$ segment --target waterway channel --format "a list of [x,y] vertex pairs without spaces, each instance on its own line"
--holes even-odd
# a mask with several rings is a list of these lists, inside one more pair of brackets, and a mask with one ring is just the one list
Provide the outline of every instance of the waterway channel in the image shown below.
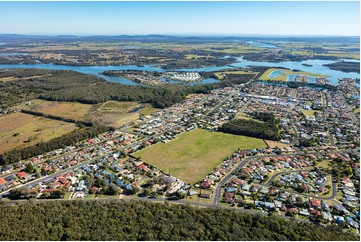
[[[260,62],[244,60],[243,57],[239,57],[236,62],[230,65],[218,67],[188,68],[176,69],[171,71],[190,71],[194,72],[207,71],[216,71],[228,68],[239,68],[237,67],[245,68],[251,66],[260,66],[279,67],[307,72],[329,76],[329,78],[334,86],[338,84],[338,78],[360,78],[360,73],[352,72],[348,73],[336,70],[332,70],[328,67],[322,65],[337,62],[333,60],[310,60],[294,62],[290,61],[273,63],[275,62]],[[112,82],[116,82],[127,85],[140,85],[126,78],[107,76],[100,74],[105,71],[112,70],[131,70],[152,71],[163,72],[168,70],[163,69],[156,65],[150,65],[140,66],[132,65],[110,66],[75,66],[65,65],[43,64],[6,64],[0,65],[0,69],[27,68],[32,68],[54,70],[70,70],[82,73],[95,75]],[[208,78],[196,83],[208,83],[217,82],[217,80],[212,78]],[[301,64],[309,64],[306,66]]]

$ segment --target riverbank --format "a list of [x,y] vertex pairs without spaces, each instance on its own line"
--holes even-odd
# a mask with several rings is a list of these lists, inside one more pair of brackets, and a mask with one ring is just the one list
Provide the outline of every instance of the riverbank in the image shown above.
[[[313,73],[319,75],[331,76],[329,77],[333,85],[337,85],[339,78],[360,78],[360,73],[354,72],[346,72],[330,69],[326,64],[336,63],[336,61],[330,60],[311,60],[295,62],[280,62],[276,63],[270,62],[248,61],[240,57],[236,62],[230,65],[215,67],[189,68],[175,69],[171,71],[196,72],[201,72],[218,71],[226,69],[239,68],[248,68],[252,66],[272,67],[277,68],[286,68],[292,70],[298,70],[304,72]],[[165,70],[154,65],[148,65],[142,66],[132,65],[110,66],[71,66],[65,65],[43,64],[33,64],[29,65],[23,64],[2,64],[0,68],[4,69],[23,68],[32,69],[30,68],[53,70],[70,70],[82,73],[94,75],[101,77],[110,82],[116,82],[127,85],[138,85],[138,84],[124,78],[106,76],[101,74],[103,71],[118,70],[127,70],[150,71],[164,72]],[[302,64],[308,64],[313,66],[306,66]]]

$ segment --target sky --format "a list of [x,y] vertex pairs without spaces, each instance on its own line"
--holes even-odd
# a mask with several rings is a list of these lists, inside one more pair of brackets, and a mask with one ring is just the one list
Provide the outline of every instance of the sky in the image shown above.
[[332,35],[359,36],[360,26],[360,1],[347,2],[256,2],[251,2],[0,2],[0,34],[47,34],[52,35],[63,34],[86,35],[100,34],[109,35],[132,34],[168,34],[191,35],[320,35]]

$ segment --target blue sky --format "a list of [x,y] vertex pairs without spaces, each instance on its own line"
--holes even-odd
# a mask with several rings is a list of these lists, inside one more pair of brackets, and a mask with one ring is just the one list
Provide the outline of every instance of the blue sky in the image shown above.
[[76,34],[80,35],[99,34],[180,34],[186,35],[197,34],[218,34],[233,35],[254,34],[277,35],[359,35],[360,25],[360,2],[354,2],[0,2],[0,33],[33,34]]

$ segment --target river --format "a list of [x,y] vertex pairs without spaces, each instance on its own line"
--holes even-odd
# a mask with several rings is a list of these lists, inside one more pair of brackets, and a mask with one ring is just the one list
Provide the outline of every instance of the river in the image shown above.
[[[295,69],[307,72],[329,76],[329,78],[334,86],[338,84],[338,78],[360,78],[360,73],[352,72],[348,73],[336,70],[332,70],[328,67],[322,65],[337,62],[333,60],[310,60],[294,62],[291,61],[274,63],[272,62],[260,62],[244,60],[243,57],[239,57],[236,62],[230,65],[218,67],[190,68],[176,69],[172,71],[190,71],[194,72],[205,71],[216,71],[228,68],[235,68],[240,67],[245,68],[251,66],[258,66],[281,67],[291,69]],[[153,71],[163,72],[168,71],[152,65],[139,66],[133,65],[109,66],[71,66],[65,65],[43,64],[2,64],[0,68],[6,69],[21,68],[31,68],[57,70],[70,70],[82,73],[96,75],[112,82],[116,82],[127,85],[138,85],[138,84],[129,80],[124,78],[101,75],[101,72],[109,70],[130,70]],[[196,83],[208,83],[217,82],[216,79],[209,78]],[[308,64],[313,66],[306,66],[301,64]]]

